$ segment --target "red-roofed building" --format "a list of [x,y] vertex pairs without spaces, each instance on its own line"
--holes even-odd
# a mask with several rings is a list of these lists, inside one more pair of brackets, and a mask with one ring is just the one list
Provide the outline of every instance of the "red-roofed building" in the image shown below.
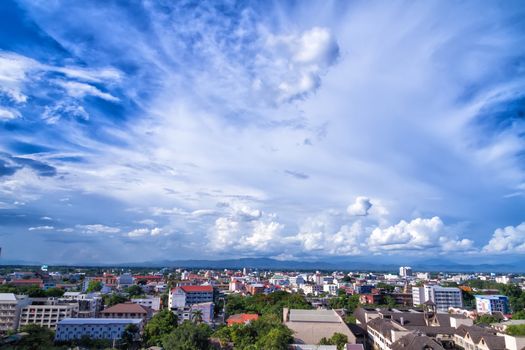
[[170,308],[179,308],[193,305],[198,303],[213,302],[214,298],[214,291],[213,286],[209,285],[200,286],[194,285],[189,285],[185,286],[180,286],[173,288],[170,292],[168,301]]
[[231,326],[235,324],[246,324],[253,321],[257,320],[260,316],[257,314],[249,314],[243,313],[245,314],[238,314],[230,316],[227,320],[228,327],[229,326]]
[[162,282],[163,278],[163,276],[153,275],[137,275],[133,277],[136,284],[137,283],[141,281],[146,281],[146,283],[157,282]]
[[16,279],[9,282],[9,284],[16,286],[36,286],[42,288],[43,286],[43,280],[38,278],[31,278],[27,279]]
[[151,319],[152,313],[152,309],[144,306],[129,302],[121,303],[107,308],[100,312],[101,317],[106,318],[139,318],[145,320]]

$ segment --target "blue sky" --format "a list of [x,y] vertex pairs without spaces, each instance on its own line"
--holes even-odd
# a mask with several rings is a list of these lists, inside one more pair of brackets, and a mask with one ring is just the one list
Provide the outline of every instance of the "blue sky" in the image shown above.
[[81,2],[8,0],[0,2],[0,242],[4,259],[52,263],[69,262],[111,263],[167,259],[270,257],[281,259],[366,259],[388,261],[418,260],[428,256],[463,262],[523,261],[525,250],[525,3],[518,1],[410,2],[328,1],[224,2],[93,1]]

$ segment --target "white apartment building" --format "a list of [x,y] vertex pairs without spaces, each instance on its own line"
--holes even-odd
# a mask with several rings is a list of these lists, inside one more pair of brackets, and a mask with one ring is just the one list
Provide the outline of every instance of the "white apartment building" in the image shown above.
[[289,280],[290,284],[294,286],[298,286],[303,284],[306,282],[304,277],[301,275],[296,275],[298,276],[293,276],[289,277]]
[[313,285],[303,285],[302,288],[304,294],[309,294],[316,295],[322,292],[323,290],[323,286],[315,284]]
[[145,298],[131,299],[131,302],[145,307],[148,307],[155,311],[159,311],[160,309],[160,305],[161,301],[160,297],[149,297]]
[[31,304],[22,308],[19,320],[20,327],[29,324],[36,324],[40,326],[55,329],[59,321],[65,318],[77,317],[79,309],[78,303],[58,304],[56,300],[49,300],[42,304]]
[[178,322],[181,323],[184,321],[193,321],[196,316],[196,312],[199,311],[200,313],[201,321],[208,324],[212,323],[214,314],[214,304],[211,302],[202,303],[194,304],[190,306],[173,310],[177,315]]
[[412,287],[413,303],[414,306],[420,305],[429,300],[435,303],[438,311],[443,312],[447,312],[450,306],[451,307],[461,308],[463,306],[461,290],[459,288],[449,287],[443,287],[436,285],[425,285],[422,287]]
[[335,284],[324,284],[323,287],[323,291],[332,295],[337,295],[338,289],[339,289],[337,285]]
[[105,318],[67,318],[60,321],[57,326],[55,338],[56,341],[68,341],[82,338],[82,337],[86,336],[92,339],[101,339],[116,340],[121,338],[124,331],[129,324],[134,324],[141,328],[142,324],[142,319],[125,319],[121,318],[117,319]]
[[401,266],[399,269],[399,276],[402,277],[407,277],[412,276],[412,268],[408,266]]
[[15,294],[11,293],[0,293],[0,334],[9,330],[14,330],[18,329],[21,310],[23,307],[30,303],[30,299],[15,296]]
[[213,302],[214,296],[214,291],[212,285],[204,285],[200,286],[192,285],[186,286],[181,286],[173,288],[170,293],[168,303],[170,308],[183,308],[187,306],[191,306],[193,304],[207,302]]

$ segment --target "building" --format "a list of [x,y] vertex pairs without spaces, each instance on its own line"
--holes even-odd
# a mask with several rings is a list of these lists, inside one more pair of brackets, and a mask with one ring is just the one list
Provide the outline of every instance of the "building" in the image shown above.
[[158,297],[151,296],[151,297],[132,299],[131,298],[131,302],[151,309],[156,312],[160,310],[161,299]]
[[507,315],[510,311],[509,304],[509,297],[502,295],[475,295],[476,305],[476,309],[479,314],[491,314],[494,312],[500,312]]
[[12,293],[0,293],[0,333],[3,333],[9,330],[14,330],[18,329],[19,323],[19,319],[21,312],[22,308],[30,303],[30,300],[26,298],[21,298],[16,296]]
[[334,333],[341,333],[347,336],[349,343],[356,344],[356,338],[344,321],[334,310],[300,310],[283,308],[283,323],[292,330],[295,344],[318,344],[322,338],[331,338]]
[[456,330],[454,337],[454,342],[456,346],[464,349],[481,350],[503,350],[507,348],[506,345],[505,337],[499,336],[495,330],[488,328],[484,328],[476,326],[461,326]]
[[246,324],[256,320],[259,318],[259,314],[250,314],[245,313],[241,314],[237,314],[230,316],[227,320],[227,326],[231,326],[235,324]]
[[323,291],[331,295],[337,295],[338,289],[339,289],[337,285],[335,284],[324,284],[323,287]]
[[302,291],[303,289],[304,294],[308,295],[309,294],[313,295],[317,295],[323,291],[323,287],[322,285],[314,284],[307,284],[302,286]]
[[399,268],[399,276],[402,277],[408,277],[412,276],[412,268],[408,266],[403,266]]
[[461,315],[451,315],[447,313],[438,313],[435,303],[428,301],[423,304],[423,311],[414,310],[404,311],[393,309],[377,309],[359,308],[355,311],[356,323],[367,334],[368,348],[385,350],[398,349],[411,349],[415,350],[428,349],[440,350],[444,348],[453,348],[454,336],[460,326],[473,326],[473,321]]
[[117,277],[117,279],[118,287],[121,289],[127,288],[134,284],[134,279],[131,273],[123,273],[123,274]]
[[117,304],[101,311],[100,314],[102,318],[107,318],[116,319],[120,318],[127,319],[140,319],[145,321],[149,320],[152,316],[152,309],[130,302]]
[[183,308],[187,306],[191,306],[193,304],[209,302],[214,302],[214,293],[213,286],[209,285],[198,286],[194,285],[188,285],[186,286],[179,286],[172,289],[169,295],[168,302],[170,308]]
[[246,287],[247,294],[248,292],[250,295],[263,294],[264,294],[265,290],[265,286],[262,284],[251,284]]
[[171,309],[177,314],[178,322],[181,323],[185,321],[198,321],[210,324],[213,320],[214,312],[214,303],[210,302],[203,303],[198,303],[188,306],[181,308]]
[[93,318],[98,317],[104,306],[102,297],[97,293],[84,294],[80,292],[65,292],[63,296],[58,300],[65,301],[77,301],[79,308],[78,313],[76,317],[81,318]]
[[22,308],[19,320],[19,327],[29,324],[36,324],[40,326],[55,329],[59,321],[63,319],[77,317],[79,309],[79,304],[76,302],[71,302],[63,303],[56,299],[49,299],[45,300],[32,300],[31,304]]
[[121,338],[123,333],[128,325],[133,324],[142,329],[142,319],[130,319],[92,318],[67,318],[60,321],[57,326],[55,338],[56,341],[69,341],[86,337],[93,339],[98,339],[117,340]]
[[459,288],[449,287],[443,287],[435,285],[425,285],[422,287],[412,287],[413,306],[421,305],[428,301],[435,303],[439,312],[447,312],[450,307],[460,308],[463,306],[461,290]]

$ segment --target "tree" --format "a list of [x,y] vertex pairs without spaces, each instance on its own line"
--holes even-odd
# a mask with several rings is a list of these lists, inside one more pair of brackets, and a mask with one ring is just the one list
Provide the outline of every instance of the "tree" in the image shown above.
[[154,316],[152,318],[146,325],[144,328],[144,337],[146,345],[151,346],[158,346],[162,344],[162,337],[172,332],[177,326],[177,317],[171,310],[167,309],[163,309]]
[[266,334],[259,338],[256,344],[256,349],[273,350],[286,350],[293,339],[291,330],[285,327],[277,327],[272,329]]
[[488,314],[484,314],[480,316],[479,315],[475,322],[477,324],[487,324],[496,323],[500,322],[500,319],[492,315]]
[[23,333],[29,333],[23,337],[17,345],[17,349],[30,350],[51,349],[53,348],[54,332],[48,328],[44,327],[34,324],[29,324],[22,327],[20,331]]
[[202,310],[196,309],[198,310],[193,310],[191,313],[191,318],[194,323],[202,323],[203,319],[203,314]]
[[103,286],[101,281],[91,280],[90,282],[89,280],[88,288],[87,286],[86,292],[90,293],[93,292],[97,292],[101,290]]
[[122,346],[120,346],[124,349],[127,349],[132,350],[138,348],[138,344],[140,340],[140,331],[137,325],[133,324],[128,324],[130,325],[127,325],[122,335],[121,342]]
[[49,297],[62,297],[65,292],[63,289],[54,287],[55,288],[51,288],[45,291],[46,296]]
[[138,285],[132,285],[126,289],[126,293],[131,297],[134,297],[143,295],[144,293],[143,289]]
[[117,293],[112,293],[112,294],[104,296],[104,302],[108,307],[111,306],[125,302],[129,299]]
[[512,319],[515,320],[521,320],[525,319],[525,311],[521,310],[519,311],[518,311],[513,314],[512,315]]
[[506,332],[508,335],[515,336],[525,336],[525,325],[510,325],[509,327],[508,325]]
[[346,335],[337,332],[333,334],[331,338],[327,339],[328,338],[324,337],[320,340],[319,345],[336,345],[338,350],[343,350],[348,342],[348,338]]
[[196,325],[190,322],[186,321],[176,328],[169,334],[162,338],[162,347],[166,350],[207,350],[210,348],[209,337],[211,334],[211,328],[205,324]]

